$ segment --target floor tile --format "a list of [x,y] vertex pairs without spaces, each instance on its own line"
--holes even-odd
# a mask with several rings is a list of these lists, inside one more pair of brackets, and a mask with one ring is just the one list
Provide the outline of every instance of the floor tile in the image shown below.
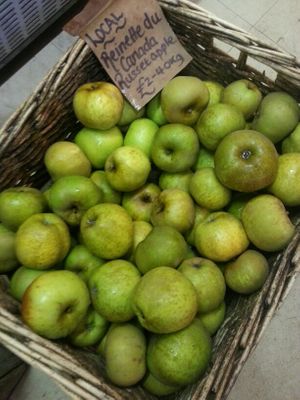
[[295,400],[299,399],[300,385],[299,381],[300,361],[300,343],[299,339],[300,325],[299,315],[300,301],[300,276],[299,276],[286,299],[270,323],[257,347],[247,361],[240,374],[227,400]]
[[256,23],[262,16],[269,12],[269,11],[279,0],[271,0],[251,1],[229,0],[219,0],[220,3],[225,6],[235,14],[252,25]]
[[264,34],[283,49],[295,55],[300,59],[300,47],[299,43],[300,33],[300,4],[299,0],[289,0],[289,2],[278,1],[271,9],[256,22],[255,27],[256,29]]
[[52,43],[49,43],[28,62],[4,83],[0,88],[1,93],[0,104],[0,127],[7,119],[30,95],[45,76],[46,74],[65,53]]

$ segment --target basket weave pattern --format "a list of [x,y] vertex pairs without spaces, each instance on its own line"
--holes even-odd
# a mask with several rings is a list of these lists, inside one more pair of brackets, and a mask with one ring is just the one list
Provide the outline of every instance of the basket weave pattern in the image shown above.
[[[41,187],[49,178],[43,166],[43,156],[49,145],[64,138],[71,138],[80,130],[71,107],[73,93],[80,84],[95,80],[109,80],[91,50],[79,39],[40,84],[31,96],[9,119],[0,132],[0,190],[13,185],[27,185]],[[264,93],[274,90],[286,90],[300,102],[300,63],[296,58],[253,37],[248,33],[218,18],[189,1],[160,0],[160,3],[167,18],[179,39],[192,56],[193,61],[184,72],[196,75],[203,79],[214,79],[226,84],[237,79],[246,78],[255,82]],[[285,251],[272,257],[271,272],[262,290],[258,293],[247,297],[237,296],[229,300],[227,318],[215,337],[213,357],[210,367],[202,380],[178,393],[173,399],[216,400],[225,399],[250,353],[255,347],[268,323],[287,294],[300,268],[300,237],[298,231]],[[122,390],[108,383],[102,376],[103,366],[98,358],[88,352],[71,348],[64,341],[51,342],[36,335],[22,323],[19,313],[19,304],[7,294],[7,278],[0,277],[0,342],[26,362],[41,369],[57,381],[73,399],[154,399],[139,387]],[[272,79],[247,64],[250,57],[275,72],[276,78]],[[216,40],[240,50],[238,59],[234,59],[218,48]],[[297,224],[297,215],[292,218]]]

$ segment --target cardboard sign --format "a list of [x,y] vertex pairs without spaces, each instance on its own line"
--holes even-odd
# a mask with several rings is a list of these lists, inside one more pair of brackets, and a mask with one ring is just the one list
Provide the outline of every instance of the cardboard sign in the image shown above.
[[65,28],[69,33],[78,35],[85,41],[95,54],[110,77],[128,100],[137,110],[141,108],[162,89],[165,84],[182,70],[192,59],[182,46],[165,18],[157,0],[91,0],[83,11],[67,24]]

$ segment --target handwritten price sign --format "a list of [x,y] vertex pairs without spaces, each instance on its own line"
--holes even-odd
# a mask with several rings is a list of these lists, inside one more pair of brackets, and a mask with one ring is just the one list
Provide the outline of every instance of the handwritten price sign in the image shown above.
[[164,16],[158,3],[154,0],[115,0],[90,22],[80,34],[93,51],[110,77],[120,89],[124,95],[136,109],[140,109],[157,93],[162,89],[166,82],[177,74],[191,61],[191,57],[181,45]]

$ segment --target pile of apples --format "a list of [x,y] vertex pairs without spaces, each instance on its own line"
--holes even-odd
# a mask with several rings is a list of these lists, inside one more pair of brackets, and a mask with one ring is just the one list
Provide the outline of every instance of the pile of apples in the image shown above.
[[44,156],[44,164],[52,180],[44,188],[12,187],[0,192],[0,273],[10,276],[10,294],[19,301],[22,319],[34,332],[48,339],[63,339],[73,345],[97,352],[104,359],[107,379],[121,388],[139,384],[151,393],[159,396],[173,393],[200,378],[208,368],[211,358],[213,337],[223,322],[226,314],[225,295],[227,289],[245,296],[255,292],[263,286],[269,271],[267,254],[283,250],[295,233],[295,227],[289,216],[289,210],[300,205],[300,109],[295,99],[285,92],[273,92],[263,96],[256,84],[244,79],[235,81],[225,87],[214,81],[204,81],[194,76],[175,76],[142,110],[136,111],[111,82],[93,82],[80,86],[74,94],[73,111],[83,126],[72,140],[58,141],[49,147]]

